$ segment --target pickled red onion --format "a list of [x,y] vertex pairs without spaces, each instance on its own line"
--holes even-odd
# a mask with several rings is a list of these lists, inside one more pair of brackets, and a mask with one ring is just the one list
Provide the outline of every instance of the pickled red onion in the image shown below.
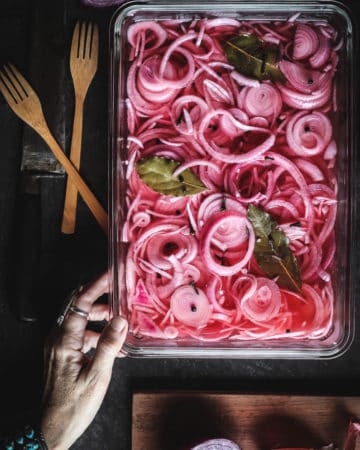
[[[340,44],[332,28],[325,23],[297,23],[295,15],[286,22],[263,23],[224,18],[191,21],[165,20],[153,26],[153,22],[140,22],[129,28],[130,58],[127,85],[128,98],[126,102],[129,129],[127,173],[128,183],[128,215],[123,234],[129,245],[126,261],[126,279],[131,333],[158,339],[196,339],[201,341],[291,339],[319,339],[329,332],[333,317],[332,264],[335,252],[334,227],[336,216],[336,179],[332,170],[337,152],[330,117],[336,106],[334,82]],[[253,229],[246,216],[248,203],[257,204],[272,214],[288,238],[290,247],[296,255],[305,284],[301,295],[280,289],[274,280],[267,280],[252,256],[255,242]],[[287,79],[286,84],[251,79],[239,73],[227,62],[223,49],[224,40],[240,32],[258,35],[262,40],[279,46],[280,54],[285,55],[278,65]],[[143,183],[135,169],[136,160],[155,155],[173,159],[180,163],[172,176],[179,176],[183,170],[190,170],[200,178],[207,190],[195,196],[180,198],[166,197]]]
[[278,117],[282,107],[282,101],[281,96],[277,89],[270,84],[266,83],[261,83],[260,87],[255,87],[249,88],[246,92],[244,100],[244,108],[249,115],[250,116],[259,116],[267,118],[270,120],[272,120]]
[[279,313],[281,305],[281,294],[278,285],[272,280],[265,278],[257,278],[257,291],[252,295],[242,299],[241,304],[241,308],[244,315],[251,320],[258,322],[271,320]]
[[309,26],[301,23],[296,26],[293,49],[293,60],[301,60],[305,59],[314,54],[314,52],[319,48],[319,42],[318,35],[314,29]]
[[151,47],[152,51],[153,50],[161,46],[165,41],[167,37],[167,33],[165,29],[158,23],[153,21],[144,21],[131,25],[128,30],[127,37],[129,42],[133,47],[136,46],[136,39],[139,39],[139,33],[144,32],[148,33],[152,33],[156,38],[155,42]]
[[[200,238],[200,249],[203,256],[203,260],[210,269],[223,276],[229,276],[239,272],[247,264],[253,253],[255,241],[254,231],[250,223],[245,216],[238,213],[226,211],[214,214],[202,231]],[[232,247],[233,233],[235,230],[233,226],[237,227],[238,236],[236,242],[244,243],[248,240],[246,244],[247,249],[237,252],[238,256],[233,264],[223,265],[220,257],[220,262],[216,261],[215,257],[212,253],[211,248],[212,240],[215,234],[222,233],[222,242],[225,242],[229,249]],[[229,235],[231,238],[229,241]]]
[[211,310],[209,302],[204,292],[200,288],[189,286],[181,286],[171,296],[170,308],[175,317],[181,322],[189,326],[197,328],[201,327],[207,324],[211,314]]
[[287,130],[286,134],[288,143],[292,151],[299,156],[312,156],[320,154],[328,145],[331,139],[332,131],[331,121],[324,114],[315,111],[311,114],[307,114],[306,112],[300,112],[294,115],[287,125]]

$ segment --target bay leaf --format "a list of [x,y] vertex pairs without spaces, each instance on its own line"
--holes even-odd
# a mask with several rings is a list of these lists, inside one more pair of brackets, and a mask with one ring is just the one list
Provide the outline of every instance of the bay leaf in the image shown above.
[[266,44],[255,35],[238,35],[226,41],[224,47],[225,54],[230,64],[234,66],[237,71],[244,75],[261,81],[269,78],[273,82],[279,81],[285,83],[286,79],[277,65],[280,57],[279,48],[273,44]]
[[278,226],[276,221],[266,212],[254,205],[250,204],[248,208],[248,218],[253,226],[256,238],[254,253],[255,259],[263,271],[271,278],[277,278],[277,284],[280,286],[296,292],[301,293],[302,282],[301,275],[297,260],[289,246],[289,241],[286,235]]
[[201,181],[191,170],[187,169],[183,171],[176,177],[172,176],[176,169],[181,163],[178,161],[157,156],[154,156],[140,159],[136,164],[136,170],[139,176],[144,183],[156,192],[170,196],[181,197],[200,193],[207,189],[205,185]]

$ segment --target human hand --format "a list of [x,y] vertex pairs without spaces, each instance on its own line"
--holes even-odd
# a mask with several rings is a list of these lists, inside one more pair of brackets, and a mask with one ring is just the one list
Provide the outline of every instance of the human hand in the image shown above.
[[[91,423],[100,407],[110,382],[114,358],[119,355],[127,333],[127,322],[119,317],[113,318],[105,328],[101,334],[86,330],[87,320],[109,320],[109,309],[107,305],[94,304],[99,297],[108,292],[109,281],[108,274],[104,274],[94,282],[83,289],[71,305],[89,313],[88,319],[70,310],[60,327],[56,330],[53,338],[45,352],[45,364],[46,372],[41,429],[49,450],[61,450],[68,449],[81,435]],[[92,347],[96,347],[95,355],[91,360],[85,353]]]

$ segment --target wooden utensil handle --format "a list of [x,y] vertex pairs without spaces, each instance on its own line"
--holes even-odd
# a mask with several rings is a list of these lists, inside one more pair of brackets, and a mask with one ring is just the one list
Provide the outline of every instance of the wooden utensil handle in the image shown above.
[[[75,109],[72,136],[70,155],[70,160],[76,169],[80,169],[83,122],[83,112],[84,100],[76,95],[75,102]],[[77,200],[78,192],[77,188],[70,178],[68,176],[66,187],[65,201],[61,229],[64,234],[73,234],[75,231]]]
[[62,165],[67,173],[68,176],[71,180],[78,190],[84,201],[96,219],[105,234],[108,235],[108,216],[106,212],[95,196],[81,177],[74,166],[64,153],[55,139],[52,135],[49,129],[43,129],[39,131],[39,133],[48,145],[58,160]]

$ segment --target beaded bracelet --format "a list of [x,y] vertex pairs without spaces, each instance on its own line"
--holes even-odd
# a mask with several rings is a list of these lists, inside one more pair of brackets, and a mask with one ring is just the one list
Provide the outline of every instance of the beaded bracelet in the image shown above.
[[39,430],[35,430],[32,426],[26,426],[22,433],[17,433],[15,438],[6,440],[4,446],[1,450],[48,450],[46,443],[42,434]]

